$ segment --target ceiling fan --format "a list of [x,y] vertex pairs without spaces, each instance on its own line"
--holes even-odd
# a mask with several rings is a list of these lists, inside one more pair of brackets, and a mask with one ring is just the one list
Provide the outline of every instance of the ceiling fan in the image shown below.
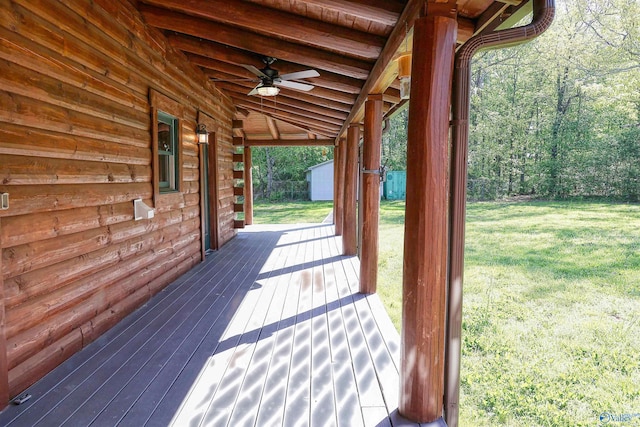
[[[252,65],[241,64],[243,67],[258,77],[259,82],[255,88],[248,93],[248,95],[273,96],[277,95],[280,91],[280,87],[293,89],[303,91],[310,91],[315,87],[309,84],[293,81],[308,78],[318,77],[321,75],[315,70],[311,69],[303,71],[280,75],[277,69],[270,68],[277,59],[272,57],[263,57],[262,60],[265,64],[265,68],[259,69]],[[224,81],[222,80],[214,79],[218,81]]]

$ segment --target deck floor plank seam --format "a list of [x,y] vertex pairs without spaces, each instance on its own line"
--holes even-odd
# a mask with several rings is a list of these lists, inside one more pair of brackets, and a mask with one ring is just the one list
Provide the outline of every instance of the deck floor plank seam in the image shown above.
[[[210,325],[204,335],[199,341],[197,346],[191,353],[187,362],[182,368],[179,376],[177,376],[151,415],[145,422],[145,424],[167,423],[174,417],[174,413],[169,414],[169,408],[180,409],[174,404],[175,396],[185,396],[191,389],[191,380],[186,384],[179,381],[180,377],[189,379],[195,375],[193,371],[198,369],[201,374],[201,368],[224,340],[224,335],[226,327],[239,309],[242,301],[242,293],[247,291],[262,267],[261,262],[266,252],[270,251],[273,245],[274,235],[259,240],[260,244],[256,251],[242,253],[242,264],[235,268],[236,273],[235,280],[228,283],[225,289],[232,289],[228,296],[228,301],[224,308],[214,320],[210,321]],[[252,267],[248,269],[238,268],[243,265]],[[239,283],[237,287],[233,289],[233,283]],[[223,293],[220,297],[227,296]],[[189,401],[186,397],[183,401]]]
[[397,414],[399,338],[377,295],[359,294],[359,263],[357,257],[343,256],[341,241],[330,224],[298,225],[287,226],[249,226],[219,250],[161,291],[105,334],[28,390],[35,398],[21,407],[11,406],[0,414],[0,425],[22,426],[47,425],[141,425],[264,426],[328,426],[349,427],[372,426],[416,426]]
[[[31,417],[23,418],[20,422],[26,425],[35,425],[46,417],[49,422],[52,418],[49,413],[56,409],[65,399],[69,389],[74,389],[78,387],[69,379],[76,379],[81,384],[86,382],[88,378],[96,369],[96,363],[102,366],[101,356],[106,356],[107,360],[115,356],[110,352],[110,348],[121,349],[126,346],[119,340],[128,340],[127,331],[135,328],[148,317],[156,319],[166,313],[166,310],[152,311],[148,310],[136,310],[131,317],[122,322],[102,337],[92,344],[93,348],[100,346],[96,352],[81,352],[71,358],[66,365],[72,369],[61,369],[62,379],[56,370],[51,374],[51,378],[45,377],[42,382],[44,386],[47,382],[51,385],[48,390],[41,387],[38,393],[34,392],[36,399],[44,403],[43,407],[50,408],[46,414],[38,414],[30,413]],[[197,277],[195,273],[177,281],[173,286],[180,288],[180,284],[190,277]],[[65,388],[55,386],[65,380]],[[181,293],[190,298],[189,291],[185,290]],[[157,298],[161,302],[165,302],[169,298]],[[101,346],[104,341],[105,345]]]
[[[173,342],[165,341],[161,349],[166,354],[160,353],[157,358],[155,354],[149,359],[145,365],[146,371],[140,370],[136,374],[128,384],[134,387],[138,387],[146,381],[148,387],[151,382],[155,380],[169,360],[174,360],[176,354],[185,344],[189,342],[188,338],[199,325],[203,323],[215,323],[209,316],[217,311],[217,307],[224,301],[219,295],[213,295],[214,300],[210,300],[214,291],[218,287],[213,287],[207,294],[205,298],[200,300],[197,306],[202,308],[202,312],[198,311],[197,321],[193,323],[192,327],[183,331],[177,329],[171,336],[178,342]],[[130,394],[119,392],[118,399],[109,403],[109,411],[95,420],[96,425],[110,424],[121,420],[125,413],[136,403],[140,395],[136,396],[136,390],[131,390]],[[136,377],[140,377],[138,381],[134,383]],[[113,412],[113,414],[110,418],[108,412]],[[229,286],[234,282],[230,282]],[[192,315],[196,313],[195,310]]]
[[[282,269],[282,274],[271,276],[265,285],[273,287],[273,295],[257,341],[255,350],[232,412],[228,425],[233,426],[255,425],[257,413],[254,409],[256,399],[261,401],[265,392],[266,379],[275,346],[275,337],[280,327],[286,298],[289,288],[289,279],[292,273],[286,269],[291,259],[291,251],[284,251],[283,246],[277,245],[275,249],[280,249],[282,263],[278,269]],[[280,239],[279,243],[288,241],[286,234]]]
[[[226,390],[226,396],[219,396],[217,389],[212,397],[209,409],[201,422],[205,425],[238,425],[231,423],[231,417],[247,374],[248,375],[262,329],[265,325],[265,320],[276,290],[273,285],[273,272],[282,269],[286,264],[286,257],[281,248],[276,247],[270,257],[271,263],[267,262],[260,272],[261,275],[267,274],[266,278],[262,279],[263,283],[260,294],[252,301],[248,305],[254,308],[246,319],[241,320],[241,324],[246,323],[245,327],[239,342],[242,343],[242,348],[236,348],[230,363],[237,365],[234,373],[233,366],[228,366],[221,379],[227,384],[234,385]],[[269,299],[269,304],[263,304],[265,299]],[[238,357],[238,349],[242,353]],[[238,310],[238,315],[243,311]]]

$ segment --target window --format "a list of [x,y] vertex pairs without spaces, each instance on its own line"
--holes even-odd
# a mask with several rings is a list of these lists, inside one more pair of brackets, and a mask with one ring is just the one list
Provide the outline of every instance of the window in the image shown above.
[[179,190],[178,185],[179,179],[178,175],[179,167],[179,148],[178,119],[164,112],[158,111],[157,124],[158,158],[158,182],[160,192],[167,192]]

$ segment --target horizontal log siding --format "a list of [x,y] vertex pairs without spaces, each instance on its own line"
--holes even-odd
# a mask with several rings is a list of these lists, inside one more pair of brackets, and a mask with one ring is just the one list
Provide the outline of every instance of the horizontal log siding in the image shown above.
[[[171,48],[160,32],[146,27],[143,20],[127,0],[60,0],[17,0],[0,5],[0,192],[10,193],[10,210],[0,211],[1,280],[4,296],[6,350],[10,393],[13,397],[91,341],[201,260],[199,152],[194,133],[198,109],[215,118],[218,147],[219,190],[220,244],[236,236],[233,228],[232,131],[233,107],[229,99],[212,90],[205,75],[187,65],[184,56]],[[153,220],[133,221],[133,199],[140,198],[153,206],[150,88],[176,100],[183,108],[180,192],[160,195]]]

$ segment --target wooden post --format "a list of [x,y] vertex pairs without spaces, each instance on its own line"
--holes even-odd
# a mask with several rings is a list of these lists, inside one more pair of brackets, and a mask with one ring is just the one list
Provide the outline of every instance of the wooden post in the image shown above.
[[334,214],[335,233],[337,236],[341,236],[343,231],[344,204],[345,173],[346,141],[342,138],[335,150],[334,163],[334,167],[336,171],[336,191],[334,196],[335,216]]
[[343,210],[344,214],[342,234],[343,239],[343,254],[351,256],[356,255],[357,251],[357,235],[356,230],[357,226],[356,203],[357,176],[358,174],[358,150],[360,135],[359,123],[349,125],[347,133],[345,168],[344,197]]
[[205,188],[204,181],[208,180],[208,176],[205,176],[205,163],[209,159],[205,159],[205,143],[198,143],[199,162],[200,182],[200,214],[201,236],[201,261],[205,261],[207,248],[205,242],[205,238],[207,223],[207,219],[205,219],[205,215],[207,215]]
[[211,249],[218,250],[220,246],[220,236],[221,234],[218,208],[220,180],[219,176],[218,159],[218,153],[217,132],[210,132],[209,137],[209,148],[208,152],[209,160],[208,164],[209,166],[208,184],[210,195],[209,202],[211,242]]
[[400,391],[399,412],[405,417],[417,422],[433,422],[442,416],[443,407],[445,318],[446,310],[448,215],[448,136],[453,62],[457,28],[455,2],[448,4],[427,4],[427,15],[415,22],[410,106],[409,111],[407,158],[407,183],[406,200],[401,347]]
[[0,220],[0,410],[4,409],[9,404],[9,399],[8,368],[5,328],[4,290],[2,270],[2,244],[1,240],[2,232],[1,217]]
[[252,175],[252,158],[251,147],[245,146],[244,149],[244,188],[245,220],[245,225],[252,225],[253,219],[253,198]]
[[335,226],[336,212],[337,207],[336,200],[336,195],[338,192],[338,174],[339,150],[337,145],[333,147],[333,207],[332,211],[333,223]]
[[383,103],[382,94],[369,95],[365,105],[364,139],[363,148],[362,193],[360,200],[360,207],[363,213],[361,258],[360,265],[360,293],[375,293],[377,285],[378,243],[378,230],[380,199],[380,170],[383,114],[382,107]]

